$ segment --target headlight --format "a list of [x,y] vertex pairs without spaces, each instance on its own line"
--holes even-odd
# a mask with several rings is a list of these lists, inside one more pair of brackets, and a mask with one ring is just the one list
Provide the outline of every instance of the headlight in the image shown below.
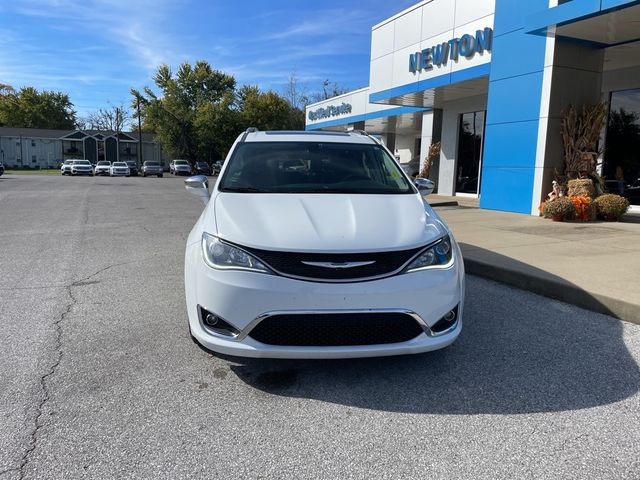
[[221,241],[216,237],[203,232],[202,244],[204,260],[210,267],[220,269],[233,269],[246,270],[264,273],[271,273],[270,269],[262,262],[255,257],[242,250]]
[[453,261],[452,244],[448,235],[444,237],[437,243],[421,252],[406,268],[403,273],[407,273],[417,271],[433,268],[445,268],[451,265]]

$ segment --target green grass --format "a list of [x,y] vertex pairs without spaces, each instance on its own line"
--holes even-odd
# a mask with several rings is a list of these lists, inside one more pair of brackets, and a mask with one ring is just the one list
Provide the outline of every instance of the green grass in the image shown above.
[[20,175],[24,174],[31,175],[51,175],[55,174],[60,175],[60,169],[52,169],[30,170],[15,170],[7,169],[4,174],[15,174]]

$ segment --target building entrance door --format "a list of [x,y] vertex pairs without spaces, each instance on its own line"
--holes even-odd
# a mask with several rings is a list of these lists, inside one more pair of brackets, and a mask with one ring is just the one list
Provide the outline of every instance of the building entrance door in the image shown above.
[[610,102],[610,111],[607,129],[603,171],[606,189],[611,193],[615,193],[626,197],[633,206],[640,206],[640,89],[612,92]]
[[479,111],[461,114],[460,118],[458,142],[458,152],[456,166],[456,193],[475,194],[479,194],[480,176],[485,123],[485,111]]

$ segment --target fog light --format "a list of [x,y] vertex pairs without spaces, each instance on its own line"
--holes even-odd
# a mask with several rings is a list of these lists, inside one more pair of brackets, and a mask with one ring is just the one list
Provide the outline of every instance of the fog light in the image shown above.
[[455,308],[447,313],[437,322],[430,328],[430,336],[435,336],[442,335],[449,332],[455,328],[457,324],[457,317],[458,305]]
[[234,337],[238,336],[240,332],[232,325],[216,314],[212,313],[201,307],[199,307],[200,313],[201,324],[208,332],[227,337]]

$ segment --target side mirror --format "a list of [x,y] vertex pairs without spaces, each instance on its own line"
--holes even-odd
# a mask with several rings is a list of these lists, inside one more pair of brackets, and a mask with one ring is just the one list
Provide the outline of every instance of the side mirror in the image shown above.
[[415,178],[414,184],[417,188],[421,196],[429,195],[434,191],[435,187],[435,183],[429,179],[421,178]]
[[201,199],[206,206],[210,198],[209,186],[207,177],[203,175],[198,175],[190,177],[185,180],[185,186],[186,190],[195,195],[201,198]]

